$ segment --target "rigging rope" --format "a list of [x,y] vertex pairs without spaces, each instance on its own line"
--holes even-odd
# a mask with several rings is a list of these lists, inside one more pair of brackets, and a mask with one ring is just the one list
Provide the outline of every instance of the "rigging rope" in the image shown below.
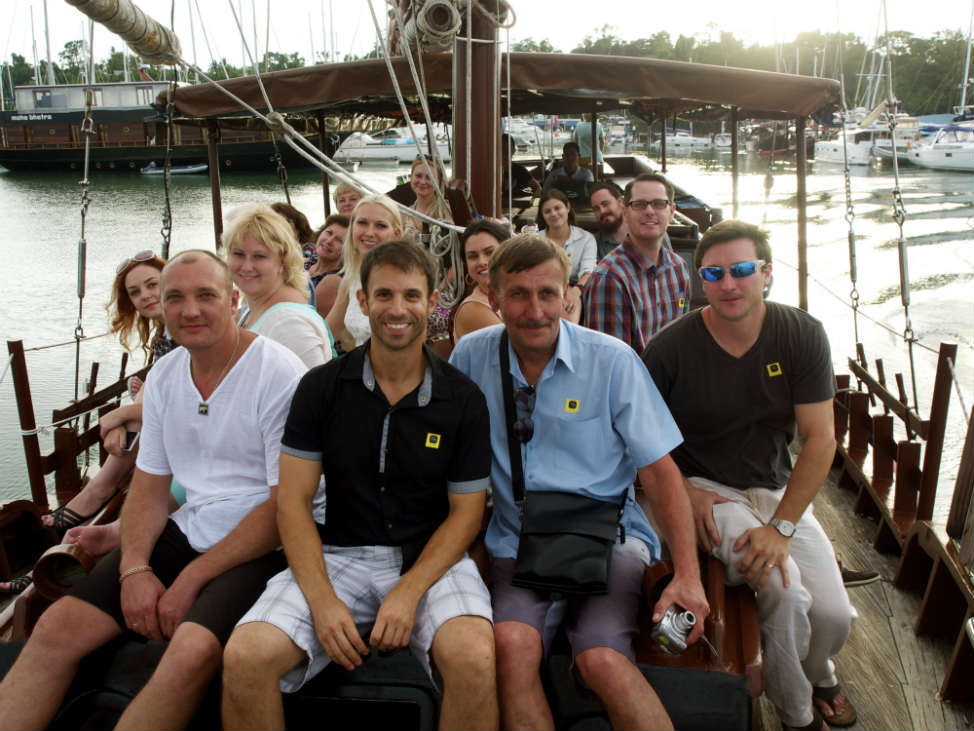
[[896,104],[893,89],[890,42],[888,28],[888,17],[885,0],[882,2],[885,29],[888,103],[887,108],[888,126],[890,131],[893,166],[895,184],[892,192],[893,204],[892,216],[898,228],[898,248],[901,296],[905,322],[903,337],[907,344],[910,364],[910,373],[913,396],[914,408],[919,413],[914,356],[914,345],[916,337],[912,327],[909,309],[910,305],[910,284],[908,266],[908,251],[903,229],[907,214],[901,195],[895,132],[896,124],[895,114]]
[[848,225],[848,238],[850,277],[852,287],[849,295],[853,314],[854,336],[854,345],[859,343],[858,315],[860,299],[860,294],[857,287],[858,273],[856,247],[856,237],[854,229],[855,212],[853,205],[851,182],[851,172],[849,166],[846,127],[850,115],[846,100],[846,93],[843,67],[842,62],[842,41],[841,34],[837,32],[838,40],[838,60],[840,88],[843,112],[841,119],[841,126],[843,157],[843,168],[846,208],[845,219]]
[[92,112],[94,73],[94,46],[93,42],[94,20],[89,19],[89,57],[87,86],[85,92],[85,109],[81,129],[85,137],[83,172],[83,178],[79,183],[82,189],[80,213],[81,217],[80,237],[78,244],[78,259],[77,282],[78,312],[74,334],[75,344],[74,398],[78,399],[80,371],[80,345],[84,338],[83,321],[83,305],[85,294],[86,260],[87,243],[85,238],[87,213],[90,204],[89,187],[89,177],[91,137],[94,132]]
[[[160,232],[162,240],[162,258],[168,261],[171,241],[172,221],[171,194],[171,161],[173,137],[173,113],[174,109],[173,96],[176,82],[170,81],[167,91],[166,124],[166,149],[164,163],[164,207],[162,225]],[[173,65],[174,77],[176,72]]]

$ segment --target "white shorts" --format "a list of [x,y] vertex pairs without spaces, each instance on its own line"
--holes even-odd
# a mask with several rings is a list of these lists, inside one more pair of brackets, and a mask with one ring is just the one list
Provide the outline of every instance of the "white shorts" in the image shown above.
[[[349,609],[360,633],[364,635],[370,631],[384,597],[399,582],[402,561],[401,548],[385,546],[347,547],[325,545],[323,550],[330,581],[337,596]],[[256,621],[268,623],[283,631],[308,657],[308,662],[294,668],[281,679],[280,686],[283,692],[295,692],[327,666],[330,660],[317,638],[309,606],[291,571],[287,569],[270,579],[264,592],[250,610],[242,617],[237,626]],[[465,556],[427,590],[418,604],[409,647],[431,677],[429,651],[437,630],[448,620],[461,616],[478,616],[492,622],[490,595],[473,561]]]

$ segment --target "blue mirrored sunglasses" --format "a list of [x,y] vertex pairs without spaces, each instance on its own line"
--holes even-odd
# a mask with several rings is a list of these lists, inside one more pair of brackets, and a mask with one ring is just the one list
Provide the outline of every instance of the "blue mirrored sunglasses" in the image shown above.
[[[730,273],[733,278],[738,279],[745,278],[750,276],[760,269],[763,270],[766,264],[765,260],[759,260],[741,262],[733,264],[726,268]],[[700,277],[707,282],[719,282],[724,278],[725,272],[725,268],[721,266],[708,266],[699,268]]]

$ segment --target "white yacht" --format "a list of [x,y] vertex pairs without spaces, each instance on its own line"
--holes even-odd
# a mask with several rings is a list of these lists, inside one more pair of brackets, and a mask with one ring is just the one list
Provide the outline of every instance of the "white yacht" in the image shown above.
[[911,149],[908,159],[915,164],[927,168],[947,170],[974,171],[974,121],[959,121],[950,124],[942,128],[928,145],[920,145]]

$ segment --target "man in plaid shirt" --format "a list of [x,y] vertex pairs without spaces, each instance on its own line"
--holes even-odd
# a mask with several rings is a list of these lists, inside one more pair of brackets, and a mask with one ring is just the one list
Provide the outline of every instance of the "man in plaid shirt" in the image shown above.
[[652,335],[666,324],[689,310],[691,285],[688,267],[678,255],[662,245],[667,227],[676,209],[673,186],[661,174],[647,173],[639,176],[627,187],[624,199],[623,218],[629,233],[625,241],[601,260],[587,283],[585,292],[586,312],[585,324],[590,328],[615,336],[642,353]]

